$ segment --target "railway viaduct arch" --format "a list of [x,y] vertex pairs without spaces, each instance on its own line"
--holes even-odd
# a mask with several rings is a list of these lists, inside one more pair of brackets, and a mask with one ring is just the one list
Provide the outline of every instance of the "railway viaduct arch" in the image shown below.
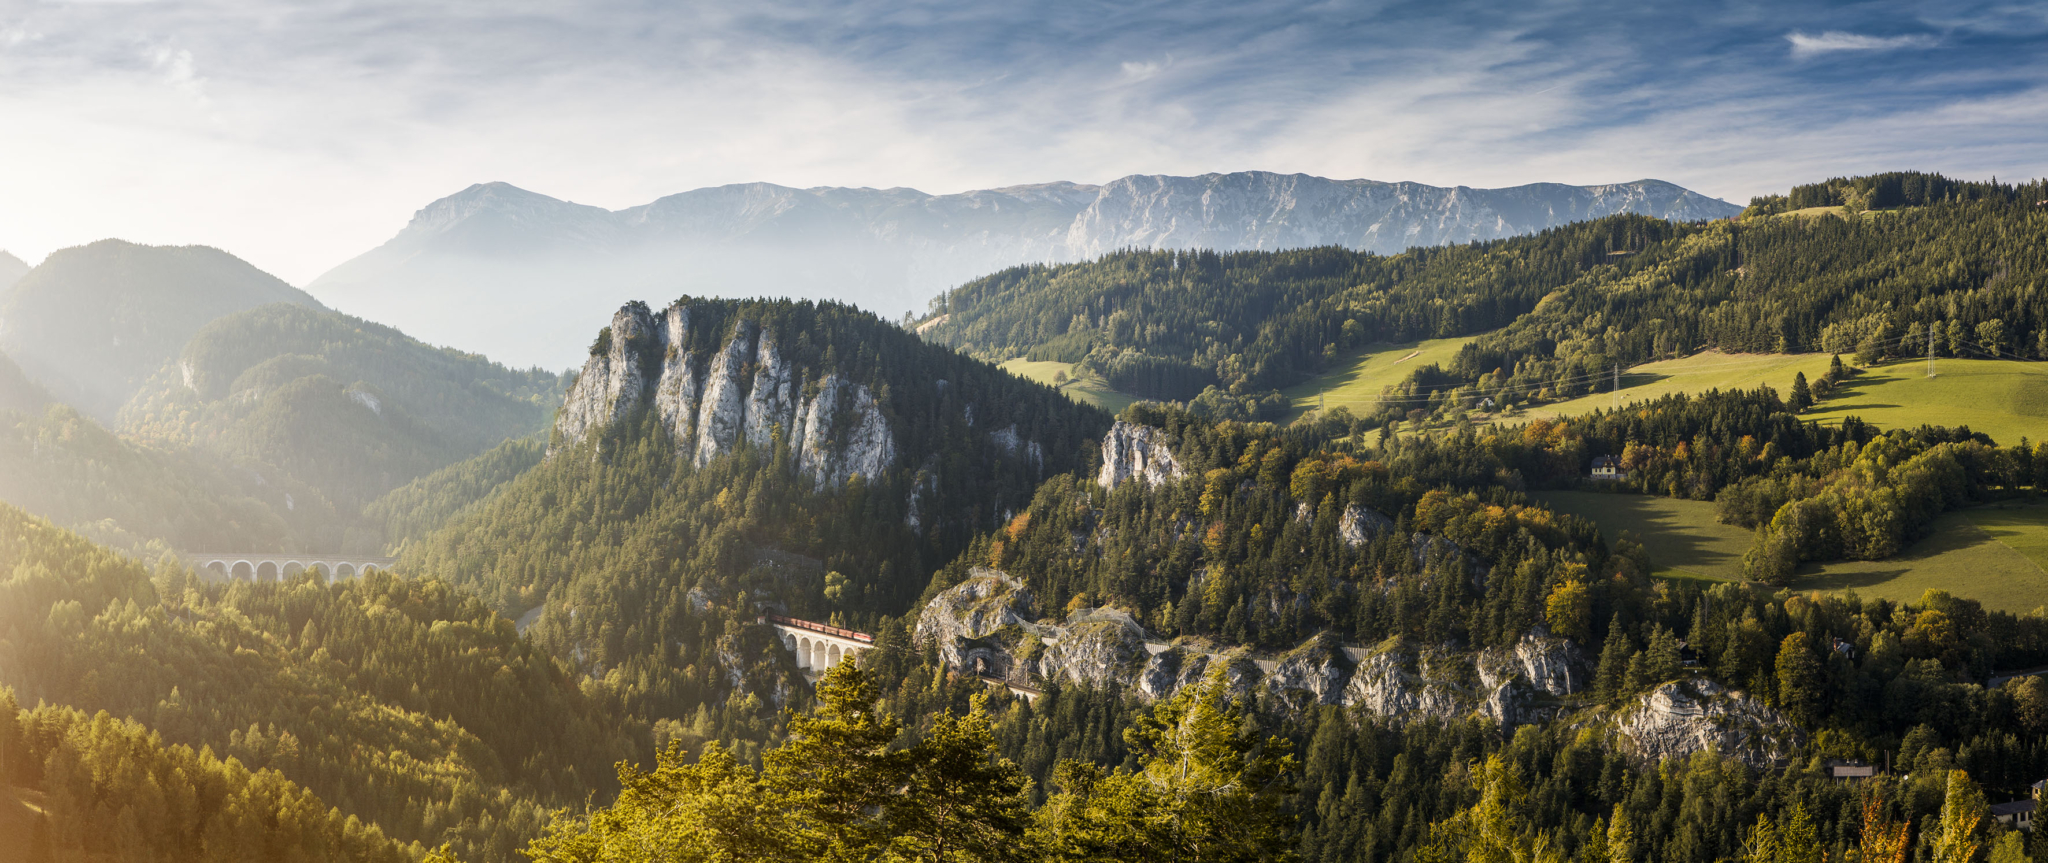
[[322,581],[328,583],[359,577],[372,570],[390,570],[396,558],[350,555],[288,554],[253,552],[181,552],[180,556],[201,573],[224,581],[276,582],[295,577],[302,572],[312,570],[319,573]]
[[796,654],[798,666],[806,671],[820,674],[831,667],[855,658],[873,646],[873,635],[825,624],[770,614],[762,617],[761,622],[771,626],[777,631],[785,646]]

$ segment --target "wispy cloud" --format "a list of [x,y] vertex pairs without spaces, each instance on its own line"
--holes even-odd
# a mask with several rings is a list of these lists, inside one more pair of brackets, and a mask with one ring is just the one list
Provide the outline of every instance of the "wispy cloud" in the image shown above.
[[[1173,4],[1034,3],[1011,0],[728,0],[700,3],[407,0],[234,0],[118,6],[0,1],[0,164],[35,167],[0,174],[0,242],[28,256],[106,236],[223,246],[297,283],[390,237],[421,204],[478,181],[500,179],[555,196],[617,209],[690,188],[736,182],[910,187],[941,192],[1061,179],[1099,183],[1126,174],[1260,169],[1477,186],[1662,178],[1736,201],[1813,178],[1899,166],[2003,177],[2048,175],[2048,28],[1998,0],[1898,0],[1849,6],[1800,0],[1768,7],[1651,3],[1617,16],[1596,0],[1497,5],[1480,16],[1442,4],[1350,4],[1313,0],[1177,0]],[[1929,123],[1975,111],[1998,122]]]
[[1791,53],[1796,59],[1820,54],[1845,51],[1884,51],[1908,48],[1926,48],[1937,44],[1936,37],[1926,34],[1912,34],[1884,37],[1829,30],[1814,36],[1796,30],[1785,37],[1791,44]]

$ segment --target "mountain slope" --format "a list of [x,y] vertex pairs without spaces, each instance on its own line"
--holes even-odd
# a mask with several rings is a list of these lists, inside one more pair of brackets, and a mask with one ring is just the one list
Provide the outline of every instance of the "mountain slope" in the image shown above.
[[322,309],[274,303],[227,316],[204,326],[172,361],[164,365],[121,412],[123,432],[170,446],[193,446],[231,460],[274,467],[317,488],[342,511],[352,513],[386,491],[512,438],[530,436],[545,428],[561,385],[552,372],[509,370],[482,357],[428,346],[394,329]]
[[13,411],[28,413],[40,412],[49,399],[48,394],[27,377],[13,361],[4,354],[0,354],[0,412]]
[[733,296],[776,295],[840,300],[888,315],[921,308],[929,297],[948,286],[1016,264],[1081,260],[1126,247],[1260,249],[1329,245],[1389,253],[1415,246],[1504,237],[1625,211],[1684,221],[1733,216],[1740,208],[1655,180],[1583,187],[1545,184],[1490,190],[1245,172],[1184,177],[1137,175],[1098,186],[1061,182],[935,196],[908,189],[792,188],[760,183],[694,190],[617,212],[573,204],[499,183],[481,184],[428,205],[393,239],[319,277],[309,289],[353,313],[392,323],[428,339],[523,362],[559,367],[577,360],[563,348],[621,302],[648,292]]
[[4,291],[29,271],[30,267],[19,258],[4,250],[0,250],[0,291]]
[[[444,583],[378,573],[328,586],[306,576],[274,584],[206,584],[167,561],[152,570],[6,505],[0,507],[0,686],[12,687],[23,702],[45,702],[141,723],[168,743],[234,758],[245,772],[273,771],[265,785],[294,781],[341,810],[352,832],[433,846],[450,841],[464,860],[510,863],[517,847],[540,830],[548,811],[612,791],[610,765],[623,758],[644,758],[651,745],[643,729],[636,735],[555,662],[518,636],[513,625]],[[127,856],[113,859],[353,860],[366,858],[315,849],[302,858],[284,854]],[[144,827],[181,820],[144,811]],[[243,814],[258,821],[287,814],[274,810]]]
[[781,301],[684,300],[658,312],[636,302],[619,311],[599,337],[558,415],[547,458],[406,551],[400,565],[412,577],[441,577],[476,592],[508,617],[535,613],[528,634],[587,673],[624,682],[626,703],[650,720],[688,721],[700,705],[747,701],[751,706],[721,715],[765,721],[797,691],[773,641],[725,620],[753,620],[757,600],[812,619],[842,618],[852,626],[909,608],[932,571],[1024,507],[1043,478],[1088,466],[1109,417],[845,306]]
[[224,252],[206,247],[152,247],[111,239],[56,252],[0,294],[0,347],[32,378],[57,398],[108,421],[149,375],[171,360],[201,326],[223,315],[276,301],[318,308],[312,297]]

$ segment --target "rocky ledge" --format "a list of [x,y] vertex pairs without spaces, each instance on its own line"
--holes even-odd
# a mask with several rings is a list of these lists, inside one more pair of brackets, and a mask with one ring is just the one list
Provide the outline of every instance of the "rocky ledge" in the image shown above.
[[1170,643],[1154,639],[1131,616],[1115,609],[1083,609],[1070,614],[1064,623],[1031,620],[1033,597],[1020,581],[998,570],[978,566],[966,581],[937,595],[921,613],[914,631],[918,644],[936,647],[947,666],[1023,684],[1057,683],[1129,690],[1144,699],[1168,698],[1221,665],[1235,690],[1276,711],[1298,712],[1322,705],[1341,706],[1406,721],[1483,715],[1508,726],[1555,717],[1562,708],[1561,698],[1583,691],[1592,676],[1583,654],[1570,642],[1536,632],[1511,647],[1478,652],[1420,648],[1396,639],[1372,648],[1346,648],[1334,634],[1320,633],[1274,660],[1253,660],[1244,648],[1217,649],[1186,639]]
[[1714,750],[1755,767],[1781,766],[1804,741],[1803,732],[1783,714],[1741,691],[1730,690],[1713,681],[1701,678],[1670,681],[1647,693],[1617,715],[1614,729],[1637,759],[1652,764],[1669,758],[1684,758],[1705,750]]

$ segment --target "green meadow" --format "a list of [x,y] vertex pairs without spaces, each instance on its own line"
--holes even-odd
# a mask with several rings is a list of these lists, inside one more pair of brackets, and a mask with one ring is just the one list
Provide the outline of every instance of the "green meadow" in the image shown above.
[[[2037,440],[2048,435],[2048,363],[2009,360],[1937,359],[1935,377],[1929,378],[1925,361],[1902,360],[1871,367],[1845,381],[1804,416],[1825,423],[1838,423],[1850,415],[1884,428],[1912,428],[1925,424],[1969,427],[2007,445],[2024,436]],[[1671,393],[1754,388],[1765,384],[1787,395],[1795,375],[1803,371],[1812,382],[1829,368],[1830,354],[1750,355],[1705,352],[1686,358],[1640,365],[1622,372],[1619,404],[1650,400]],[[1572,416],[1615,405],[1612,393],[1603,393],[1529,409],[1528,415],[1538,417]]]
[[[1639,365],[1622,371],[1619,404],[1646,401],[1677,392],[1702,393],[1716,389],[1726,391],[1767,385],[1787,394],[1796,375],[1803,371],[1811,382],[1829,369],[1831,354],[1731,354],[1709,351],[1682,358]],[[1617,400],[1610,390],[1587,396],[1528,409],[1527,414],[1533,417],[1569,417],[1615,406]]]
[[[1097,407],[1113,414],[1119,413],[1138,398],[1110,389],[1099,376],[1090,375],[1076,379],[1074,364],[1052,361],[1031,361],[1018,358],[1001,363],[999,368],[1026,379],[1057,387],[1070,399]],[[1058,372],[1066,372],[1070,379],[1064,384],[1055,383]]]
[[1928,378],[1926,361],[1897,361],[1868,369],[1844,382],[1833,395],[1808,412],[1808,417],[1831,423],[1853,415],[1884,428],[1915,427],[1925,424],[1951,426],[1968,425],[1973,431],[1984,432],[2002,444],[2014,444],[2023,436],[2037,441],[2048,435],[2048,363],[2008,360],[1944,359],[1935,361],[1936,377]]
[[[1856,591],[1859,595],[1900,601],[1916,599],[1932,587],[1982,602],[1986,607],[2022,613],[2048,605],[2048,502],[2007,502],[1947,513],[1935,522],[1927,536],[1893,559],[1878,561],[1850,561],[1803,565],[1791,587],[1796,590]],[[1658,577],[1715,580],[1740,580],[1742,557],[1753,539],[1750,531],[1715,521],[1713,503],[1629,494],[1553,490],[1532,495],[1557,511],[1593,520],[1611,541],[1626,533],[1645,545]]]
[[1345,407],[1359,415],[1377,407],[1384,388],[1402,382],[1414,369],[1431,364],[1448,364],[1463,346],[1479,336],[1462,337],[1369,346],[1353,353],[1335,369],[1282,391],[1293,407],[1293,416],[1297,417],[1317,407],[1320,399],[1325,409]]

